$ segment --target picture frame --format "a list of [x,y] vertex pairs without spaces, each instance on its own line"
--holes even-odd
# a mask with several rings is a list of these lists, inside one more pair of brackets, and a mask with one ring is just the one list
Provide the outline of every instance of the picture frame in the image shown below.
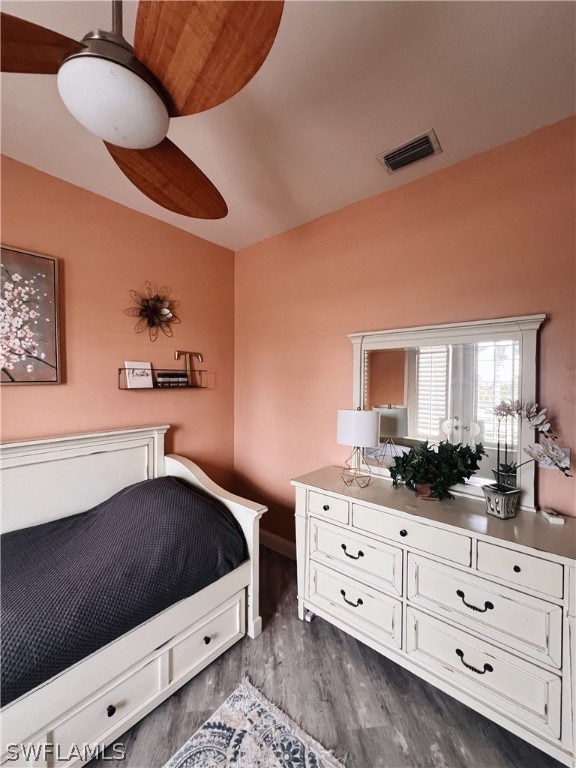
[[0,245],[0,385],[30,384],[60,384],[62,380],[60,345],[58,301],[58,259],[8,246]]
[[126,385],[128,389],[138,388],[136,389],[153,388],[153,379],[151,362],[145,361],[125,361],[125,369],[124,367]]

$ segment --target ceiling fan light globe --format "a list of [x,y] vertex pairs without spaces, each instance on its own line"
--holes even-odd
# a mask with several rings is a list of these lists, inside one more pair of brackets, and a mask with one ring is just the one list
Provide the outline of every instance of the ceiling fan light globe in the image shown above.
[[137,74],[119,63],[95,56],[78,56],[66,60],[59,69],[57,80],[58,90],[65,105],[74,117],[89,131],[105,141],[124,148],[143,149],[155,146],[165,138],[169,124],[169,115],[163,99],[150,85]]

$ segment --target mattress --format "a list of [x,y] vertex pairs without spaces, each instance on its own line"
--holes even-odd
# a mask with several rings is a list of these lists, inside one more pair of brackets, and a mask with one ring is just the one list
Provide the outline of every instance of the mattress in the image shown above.
[[1,538],[1,706],[5,705],[179,601],[190,596],[231,571],[247,558],[247,548],[240,526],[225,506],[173,477],[163,477],[138,483],[123,490],[91,510],[44,524],[3,534]]

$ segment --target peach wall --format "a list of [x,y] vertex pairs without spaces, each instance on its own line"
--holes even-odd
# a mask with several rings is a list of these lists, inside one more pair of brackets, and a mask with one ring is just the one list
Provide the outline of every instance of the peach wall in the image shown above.
[[[234,253],[228,250],[47,175],[8,158],[2,158],[2,243],[59,258],[61,269],[62,342],[65,355],[65,384],[45,386],[2,386],[2,439],[6,441],[71,432],[153,424],[172,424],[167,440],[168,449],[193,457],[219,482],[229,481],[233,464],[233,435]],[[150,361],[158,367],[183,367],[183,361],[174,362],[174,349],[202,352],[210,375],[211,389],[173,391],[118,391],[117,370],[127,359]],[[179,302],[178,314],[181,320],[171,340],[163,335],[153,344],[146,334],[134,334],[134,320],[123,313],[131,304],[129,289],[142,290],[146,280],[173,288],[170,296]]]
[[405,405],[405,378],[406,352],[402,350],[374,350],[369,353],[368,383],[364,408],[370,408],[376,405]]
[[[235,468],[243,489],[265,500],[272,507],[263,524],[280,536],[293,537],[293,491],[290,478],[330,463],[342,463],[347,451],[335,442],[337,408],[351,407],[352,353],[347,334],[353,332],[544,312],[550,317],[541,333],[539,398],[553,416],[560,435],[560,444],[570,447],[576,465],[575,368],[575,120],[571,118],[399,188],[361,202],[236,253]],[[539,500],[565,514],[576,515],[576,481],[557,472],[541,470]]]

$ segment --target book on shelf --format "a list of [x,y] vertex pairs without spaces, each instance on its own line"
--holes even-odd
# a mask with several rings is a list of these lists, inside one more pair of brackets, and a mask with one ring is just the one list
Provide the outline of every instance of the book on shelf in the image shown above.
[[186,387],[189,383],[186,371],[166,370],[156,371],[156,376],[157,386],[165,388],[168,387]]

